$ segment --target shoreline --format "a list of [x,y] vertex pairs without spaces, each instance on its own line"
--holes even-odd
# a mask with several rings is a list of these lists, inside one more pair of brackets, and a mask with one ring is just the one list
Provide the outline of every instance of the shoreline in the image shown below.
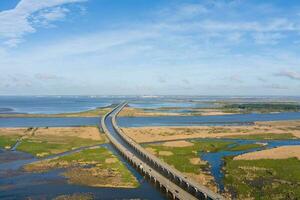
[[[126,107],[119,114],[120,117],[174,117],[179,116],[177,117],[186,116],[222,116],[231,115],[254,114],[273,114],[284,113],[299,112],[299,110],[280,110],[276,111],[272,110],[268,111],[250,110],[246,111],[242,110],[227,110],[223,107],[210,108],[178,107],[172,108],[174,107],[149,108]],[[76,112],[65,112],[52,114],[42,113],[0,113],[0,119],[3,118],[45,118],[82,117],[96,117],[104,115],[109,109],[113,108],[114,104],[110,104],[112,105],[101,107],[96,107],[92,109],[84,110]],[[186,112],[179,112],[183,110]]]
[[114,107],[114,104],[110,104],[112,105],[101,107],[96,107],[91,109],[79,111],[77,112],[65,112],[52,114],[42,113],[0,113],[0,119],[3,118],[50,118],[77,117],[98,117],[100,114],[101,116],[103,115],[107,112]]

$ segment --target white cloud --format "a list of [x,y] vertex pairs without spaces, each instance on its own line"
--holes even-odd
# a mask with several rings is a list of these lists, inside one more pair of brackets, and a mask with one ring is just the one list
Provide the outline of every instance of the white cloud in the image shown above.
[[[279,43],[283,39],[289,37],[289,34],[300,33],[300,24],[299,20],[296,20],[296,13],[291,12],[283,17],[277,14],[275,15],[272,7],[266,6],[262,6],[260,10],[258,5],[252,7],[246,4],[247,8],[246,12],[239,10],[240,6],[245,4],[239,3],[241,1],[232,1],[229,3],[222,3],[218,6],[214,5],[214,3],[206,4],[184,4],[180,6],[174,7],[168,9],[162,10],[160,17],[153,26],[169,34],[185,34],[185,36],[203,38],[201,42],[219,44],[228,46],[232,46],[244,42],[255,42],[256,45],[273,45]],[[254,17],[249,18],[249,12],[253,16],[253,12],[257,12],[257,16],[263,16],[258,18]],[[266,12],[266,9],[271,11]]]
[[[124,45],[126,46],[126,52],[131,52],[131,45],[138,49],[139,51],[143,50],[137,46],[133,45],[137,43],[141,40],[148,39],[156,36],[157,35],[149,30],[148,32],[144,31],[125,30],[121,30],[113,31],[108,31],[90,34],[81,35],[76,37],[65,39],[57,42],[31,49],[31,51],[21,54],[21,57],[19,57],[19,60],[25,60],[33,62],[36,62],[54,59],[58,59],[67,57],[71,56],[92,54],[97,52],[100,56],[102,52],[103,53],[110,52],[110,49],[115,48],[113,53],[116,53],[121,46]],[[118,55],[117,57],[113,58],[114,60],[118,59]]]
[[[26,34],[36,32],[36,30],[34,27],[34,22],[31,20],[36,17],[32,17],[36,14],[39,14],[46,21],[52,21],[64,17],[67,11],[65,9],[61,8],[52,9],[54,7],[55,7],[70,3],[82,2],[86,0],[21,0],[15,8],[10,10],[7,10],[0,12],[0,38],[6,40],[5,44],[9,46],[15,46],[22,41],[23,36]],[[43,9],[51,9],[51,10],[46,11],[42,12]]]
[[16,87],[28,87],[32,85],[32,79],[28,76],[25,74],[18,73],[15,73],[11,74],[1,74],[2,76],[0,77],[2,81],[1,80],[1,85],[5,87],[5,88]]
[[278,43],[279,41],[280,40],[284,38],[285,36],[280,33],[257,33],[253,34],[254,41],[258,44],[264,44],[262,45],[266,44],[268,45],[273,44],[273,45]]
[[300,73],[295,71],[287,70],[283,70],[285,71],[282,71],[274,75],[290,78],[288,79],[299,80],[300,80]]
[[181,6],[178,10],[177,15],[180,15],[182,17],[194,17],[199,15],[202,14],[208,13],[210,11],[207,8],[200,4],[188,4]]
[[24,40],[20,38],[12,38],[10,39],[9,39],[3,42],[3,44],[4,44],[9,47],[15,47]]
[[286,31],[300,31],[300,25],[293,22],[284,18],[276,18],[278,19],[274,19],[267,21],[263,22],[253,21],[247,21],[235,22],[208,20],[201,21],[201,22],[197,24],[202,30],[213,31],[240,31],[261,32],[265,32]]
[[66,16],[70,11],[69,9],[61,7],[53,7],[55,8],[48,9],[44,9],[40,11],[32,18],[32,22],[43,25],[47,26],[51,22],[59,20],[64,19]]
[[[93,87],[95,92],[103,85],[110,85],[115,82],[119,83],[120,79],[132,88],[139,86],[141,82],[152,82],[155,89],[167,88],[169,85],[184,86],[184,88],[200,88],[194,86],[209,83],[220,92],[224,91],[222,83],[226,81],[225,87],[229,89],[257,85],[257,75],[265,78],[258,80],[268,89],[276,88],[280,90],[281,86],[271,84],[276,81],[269,77],[273,70],[279,71],[282,66],[299,66],[298,54],[290,48],[271,48],[257,44],[265,44],[276,43],[283,37],[287,37],[288,31],[298,31],[296,20],[287,21],[283,19],[257,18],[243,18],[243,13],[233,19],[229,17],[219,17],[214,15],[214,10],[205,10],[192,4],[182,6],[172,13],[182,13],[169,20],[164,16],[151,16],[151,20],[140,19],[140,23],[127,22],[121,25],[113,22],[111,28],[96,30],[90,34],[83,30],[80,34],[66,37],[62,36],[60,40],[48,41],[43,41],[43,46],[35,42],[24,51],[7,50],[10,54],[8,59],[2,59],[0,50],[0,67],[2,71],[21,71],[21,73],[28,74],[34,83],[54,84],[61,85],[61,89],[75,86],[65,80],[65,74],[60,82],[55,75],[65,72],[77,83],[81,80],[87,81],[89,85],[81,91],[90,91]],[[33,12],[26,20],[34,32],[36,28],[32,23],[49,24],[53,21],[64,19],[71,9],[62,5],[44,8]],[[9,37],[6,43],[12,46],[17,45],[21,37]],[[160,74],[167,74],[171,72],[179,77],[167,77]],[[36,73],[48,70],[53,74]],[[290,78],[299,76],[289,73]],[[118,84],[107,91],[113,88],[118,91]],[[184,76],[183,71],[191,73]],[[64,81],[67,85],[57,84]],[[147,77],[159,77],[152,80]],[[118,70],[123,71],[119,77]],[[258,48],[253,48],[252,45],[257,45]],[[248,50],[249,43],[252,46]],[[141,92],[145,88],[140,87]]]
[[200,4],[200,3],[189,4],[185,3],[187,4],[182,4],[161,9],[158,13],[155,13],[160,17],[165,19],[165,20],[170,22],[187,20],[194,19],[205,14],[209,13],[209,11],[205,6]]

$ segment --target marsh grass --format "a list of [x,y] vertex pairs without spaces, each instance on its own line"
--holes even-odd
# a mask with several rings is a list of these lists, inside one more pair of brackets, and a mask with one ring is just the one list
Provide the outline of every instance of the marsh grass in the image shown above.
[[39,157],[43,157],[51,155],[60,153],[84,146],[89,146],[104,143],[104,140],[95,140],[70,136],[55,136],[46,135],[42,136],[36,136],[29,138],[23,139],[21,143],[17,148],[17,150],[21,151],[26,152]]
[[263,144],[259,144],[253,143],[252,144],[248,144],[238,145],[231,147],[230,147],[225,150],[230,151],[243,151],[256,148],[259,148],[263,146]]
[[17,140],[22,136],[18,135],[0,135],[0,148],[3,148],[8,149],[12,148],[15,143],[16,145]]
[[250,198],[251,199],[300,199],[300,160],[295,158],[285,159],[279,159],[275,160],[271,159],[251,160],[233,160],[230,157],[226,159],[225,171],[226,175],[224,180],[225,186],[230,193],[233,194],[233,198],[242,199]]
[[[136,179],[121,161],[107,149],[103,147],[98,148],[90,149],[83,150],[79,152],[57,158],[33,163],[25,166],[24,169],[30,172],[45,172],[54,169],[61,168],[65,168],[66,170],[63,174],[68,180],[68,182],[75,184],[91,186],[96,187],[100,187],[104,186],[109,187],[122,187],[133,188],[138,187],[139,183]],[[114,159],[114,162],[107,162],[107,159]]]
[[266,134],[257,134],[245,135],[227,136],[225,138],[241,139],[252,140],[277,140],[294,139],[299,139],[296,136],[291,133],[287,133],[277,134],[268,133]]
[[94,198],[95,197],[91,194],[87,193],[74,193],[76,194],[66,195],[61,195],[54,198],[53,200],[93,200]]
[[300,106],[299,104],[287,103],[244,103],[240,104],[230,104],[224,105],[222,109],[232,112],[233,111],[239,111],[244,113],[255,112],[263,113],[278,112],[297,112],[300,110]]
[[[147,147],[154,148],[156,155],[169,164],[173,166],[178,170],[182,172],[198,174],[200,172],[204,170],[207,170],[208,166],[209,165],[205,162],[201,162],[196,164],[191,163],[191,159],[200,157],[199,156],[199,152],[216,152],[223,149],[226,149],[228,145],[233,144],[232,142],[222,141],[205,141],[193,140],[193,146],[181,147],[167,147],[162,145],[154,144],[148,144],[144,146]],[[173,155],[169,155],[167,156],[163,155],[159,155],[160,150],[161,151],[167,151],[172,152]]]

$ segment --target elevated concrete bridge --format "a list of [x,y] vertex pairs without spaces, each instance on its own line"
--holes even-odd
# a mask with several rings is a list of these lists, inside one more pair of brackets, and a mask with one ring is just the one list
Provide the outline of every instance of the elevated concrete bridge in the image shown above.
[[168,197],[172,199],[187,200],[199,199],[210,200],[220,200],[224,198],[222,196],[213,192],[207,188],[195,182],[187,177],[177,170],[171,167],[167,164],[148,152],[142,147],[121,131],[116,122],[116,117],[121,110],[128,104],[126,103],[122,103],[104,116],[101,121],[101,125],[103,130],[106,134],[112,143],[116,148],[131,164],[134,167],[141,173],[154,183],[160,189],[167,194]]

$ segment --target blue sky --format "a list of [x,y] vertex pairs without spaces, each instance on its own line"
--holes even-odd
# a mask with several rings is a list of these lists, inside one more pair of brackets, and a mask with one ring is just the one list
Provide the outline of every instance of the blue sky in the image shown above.
[[242,0],[229,1],[221,0],[150,0],[4,0],[0,0],[0,95],[59,95],[63,94],[132,95],[171,95],[175,94],[190,95],[300,95],[300,1],[271,0],[267,1],[254,0],[250,1]]

